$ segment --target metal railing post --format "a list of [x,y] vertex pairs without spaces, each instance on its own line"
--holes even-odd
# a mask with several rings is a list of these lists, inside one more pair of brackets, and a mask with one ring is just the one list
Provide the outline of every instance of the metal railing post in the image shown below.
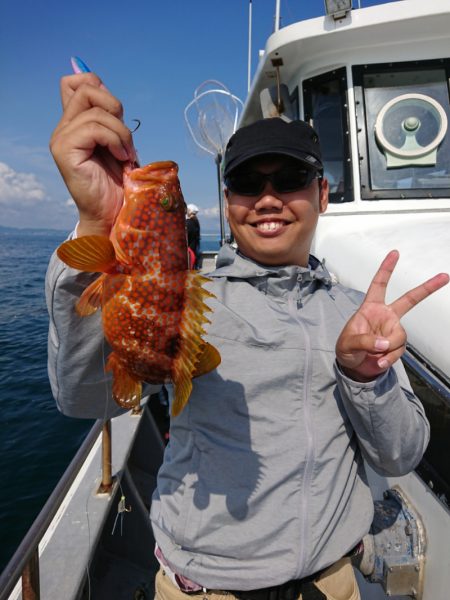
[[110,494],[112,489],[113,480],[112,473],[112,444],[111,425],[111,421],[107,420],[103,425],[102,432],[102,480],[97,493],[105,493]]
[[39,558],[38,547],[36,547],[27,564],[26,564],[22,573],[22,600],[40,600],[40,585],[39,562]]

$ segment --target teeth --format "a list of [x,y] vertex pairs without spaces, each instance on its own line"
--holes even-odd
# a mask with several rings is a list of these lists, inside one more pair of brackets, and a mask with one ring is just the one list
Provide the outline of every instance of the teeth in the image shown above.
[[282,227],[282,223],[278,222],[263,222],[257,224],[257,228],[263,231],[274,231],[281,228]]

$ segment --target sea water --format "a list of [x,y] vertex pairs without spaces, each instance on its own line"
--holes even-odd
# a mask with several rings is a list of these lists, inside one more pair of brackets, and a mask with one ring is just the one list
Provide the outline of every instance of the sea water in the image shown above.
[[[44,230],[18,230],[0,227],[0,486],[2,490],[0,497],[0,573],[4,568],[60,478],[92,425],[93,421],[65,417],[58,412],[50,388],[47,375],[47,339],[48,319],[44,293],[45,272],[52,252],[67,236],[67,232]],[[219,245],[217,235],[202,238],[202,250],[217,250]]]
[[47,374],[47,339],[48,319],[44,294],[44,278],[50,254],[67,236],[66,232],[12,230],[0,229],[0,484],[3,491],[0,498],[0,571],[4,567],[42,507],[87,433],[93,422],[64,417],[58,412],[50,390]]

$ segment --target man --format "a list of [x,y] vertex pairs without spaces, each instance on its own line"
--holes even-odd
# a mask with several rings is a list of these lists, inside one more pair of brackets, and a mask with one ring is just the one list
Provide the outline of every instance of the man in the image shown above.
[[199,211],[198,207],[194,204],[187,204],[187,219],[186,223],[188,246],[193,252],[195,256],[195,261],[192,267],[196,269],[201,269],[202,263],[200,249],[200,243],[201,235],[200,224],[197,215]]
[[[363,457],[380,474],[400,475],[411,471],[420,460],[428,442],[429,428],[421,405],[412,391],[400,361],[407,339],[399,319],[413,306],[448,282],[448,275],[438,275],[386,306],[385,290],[399,255],[394,250],[385,258],[365,297],[334,283],[323,265],[308,253],[320,213],[327,209],[328,192],[317,134],[305,123],[270,119],[242,128],[231,138],[225,154],[226,214],[239,251],[223,246],[208,288],[215,294],[207,339],[221,352],[222,362],[216,370],[195,379],[187,407],[171,422],[171,435],[152,503],[151,518],[157,546],[156,554],[162,566],[155,584],[159,600],[188,600],[189,596],[214,598],[226,594],[229,600],[322,599],[358,600],[359,594],[348,555],[371,526],[373,503],[364,472]],[[93,73],[64,78],[61,85],[64,113],[51,141],[53,155],[80,211],[76,234],[108,234],[121,200],[120,175],[123,161],[135,159],[130,132],[122,123],[122,107]],[[49,339],[49,375],[59,408],[70,416],[101,417],[114,413],[114,407],[106,405],[102,372],[104,343],[98,316],[79,320],[72,306],[94,276],[72,270],[53,257],[48,271],[47,295],[52,318]]]

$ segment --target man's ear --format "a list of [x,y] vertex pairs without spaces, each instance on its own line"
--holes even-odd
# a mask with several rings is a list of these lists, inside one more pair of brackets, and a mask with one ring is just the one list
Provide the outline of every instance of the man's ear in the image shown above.
[[326,210],[328,206],[329,196],[329,184],[327,179],[323,178],[319,186],[319,211],[322,215]]
[[224,199],[225,197],[224,210],[226,219],[228,220],[229,213],[228,210],[228,200],[229,192],[227,188],[224,188]]

